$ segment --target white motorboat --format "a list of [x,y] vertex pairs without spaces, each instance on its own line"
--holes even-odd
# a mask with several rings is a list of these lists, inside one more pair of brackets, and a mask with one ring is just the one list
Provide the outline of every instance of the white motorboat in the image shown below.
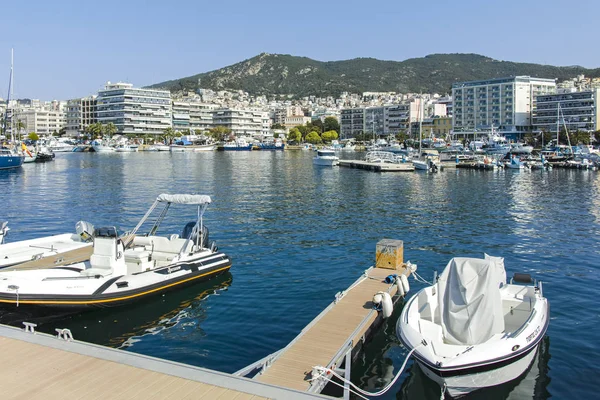
[[332,149],[317,149],[317,154],[313,159],[313,164],[323,166],[334,166],[338,164],[339,158],[335,155],[335,151]]
[[512,380],[523,374],[531,364],[539,344],[546,332],[549,321],[549,304],[543,294],[541,282],[535,282],[528,274],[516,274],[507,284],[503,258],[486,256],[485,259],[469,258],[455,258],[450,261],[437,281],[431,286],[424,288],[408,300],[397,323],[397,335],[405,346],[409,349],[426,376],[439,384],[445,392],[452,396],[467,394],[480,388],[498,385]]
[[121,144],[117,146],[114,149],[115,152],[137,152],[138,150],[139,145],[127,144]]
[[416,170],[425,170],[429,172],[438,172],[441,168],[440,156],[437,150],[423,149],[421,153],[419,158],[413,159],[411,160]]
[[168,148],[172,152],[196,152],[211,151],[215,150],[216,146],[215,144],[188,145],[178,144],[173,144]]
[[107,143],[101,140],[94,140],[92,143],[92,148],[94,152],[101,153],[110,153],[115,152],[115,148]]
[[0,224],[0,245],[4,242],[4,238],[5,238],[7,234],[10,229],[8,227],[8,223],[9,222],[5,221],[1,223]]
[[[66,261],[73,260],[79,261],[89,259],[91,252],[93,227],[90,223],[83,221],[79,221],[76,225],[76,233],[67,233],[10,243],[5,243],[0,245],[0,268],[4,268],[14,266],[18,266],[29,262],[36,261],[35,265],[41,265],[46,259],[46,263],[52,266],[62,264]],[[90,251],[77,251],[85,248],[90,248]]]
[[[203,224],[203,215],[211,200],[209,196],[181,194],[160,194],[132,232],[120,237],[114,227],[94,229],[93,250],[89,261],[54,268],[0,271],[0,303],[5,307],[18,306],[26,309],[48,307],[74,310],[93,307],[110,307],[141,299],[189,284],[211,278],[227,271],[231,265],[229,257],[219,251],[214,243],[209,243],[208,230]],[[196,219],[185,226],[181,235],[157,236],[156,231],[163,221],[167,211],[173,204],[194,205],[198,207]],[[159,205],[163,206],[147,235],[135,235]]]
[[149,146],[147,151],[170,151],[170,146],[160,143],[159,143]]
[[509,152],[513,154],[523,155],[527,155],[531,154],[533,150],[533,146],[527,145],[523,143],[519,142],[515,143],[511,143],[510,146],[510,150]]

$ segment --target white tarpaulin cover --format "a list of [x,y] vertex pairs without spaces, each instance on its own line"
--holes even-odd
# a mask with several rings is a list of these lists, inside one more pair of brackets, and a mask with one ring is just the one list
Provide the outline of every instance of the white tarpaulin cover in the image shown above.
[[499,284],[501,274],[505,269],[497,264],[499,258],[491,257],[486,259],[468,258],[453,258],[448,264],[438,280],[438,293],[439,309],[444,339],[449,344],[472,345],[485,342],[493,335],[504,331],[504,322]]
[[204,195],[180,194],[166,194],[162,193],[157,197],[157,201],[162,202],[168,202],[178,204],[192,204],[197,205],[210,204],[211,200],[210,196]]

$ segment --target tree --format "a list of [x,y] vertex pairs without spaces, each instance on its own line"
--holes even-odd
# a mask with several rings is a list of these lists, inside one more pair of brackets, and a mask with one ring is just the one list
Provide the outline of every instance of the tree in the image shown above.
[[321,139],[325,142],[330,142],[334,140],[338,139],[338,133],[334,130],[324,132],[321,136]]
[[331,117],[326,117],[323,124],[323,129],[326,131],[335,130],[339,135],[340,131],[340,125],[337,119],[338,118],[333,117],[329,116]]
[[395,136],[396,140],[397,140],[402,143],[404,143],[408,138],[408,134],[404,131],[399,131]]
[[84,131],[90,135],[92,139],[95,139],[101,137],[103,133],[103,128],[102,124],[97,122],[89,125],[85,127]]
[[34,132],[30,132],[32,133],[29,133],[28,138],[30,140],[35,141],[39,140],[39,136]]
[[279,134],[278,132],[274,132],[273,134],[273,138],[275,139],[279,138]]
[[275,130],[277,129],[281,129],[285,130],[286,129],[285,126],[279,123],[274,123],[271,127],[271,129]]
[[311,131],[310,133],[306,135],[305,140],[310,143],[313,144],[314,144],[322,143],[322,140],[318,132],[314,131]]
[[230,135],[233,131],[229,128],[224,126],[217,126],[210,129],[209,133],[215,140],[219,141],[223,141],[226,136]]
[[163,130],[163,134],[166,140],[169,141],[175,137],[175,132],[172,127],[168,127]]
[[310,131],[308,127],[303,125],[299,125],[292,129],[297,129],[301,134],[302,138],[305,138],[306,136]]
[[20,139],[21,134],[21,130],[25,129],[25,125],[20,119],[16,122],[15,126],[16,130],[19,137]]
[[319,119],[317,119],[309,123],[307,123],[307,126],[314,128],[319,128],[317,129],[311,129],[319,132],[324,132],[324,126],[323,122]]
[[291,128],[287,136],[287,138],[288,142],[292,142],[299,143],[302,139],[302,135],[300,131],[296,128]]
[[117,129],[113,122],[111,122],[105,125],[102,125],[102,133],[106,136],[112,136],[117,133]]

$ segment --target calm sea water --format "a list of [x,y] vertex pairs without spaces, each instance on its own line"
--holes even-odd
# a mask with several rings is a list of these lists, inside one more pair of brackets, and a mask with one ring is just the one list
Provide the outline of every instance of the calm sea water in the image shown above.
[[[529,271],[544,282],[544,291],[551,304],[551,320],[548,335],[530,371],[522,379],[493,390],[485,390],[472,398],[596,398],[595,383],[600,376],[597,360],[600,355],[598,293],[600,266],[600,172],[559,170],[549,172],[448,170],[432,175],[417,173],[383,174],[344,168],[313,167],[311,152],[281,152],[140,153],[124,154],[60,153],[52,163],[24,165],[19,171],[0,171],[0,220],[10,221],[9,242],[74,230],[77,220],[88,220],[97,226],[115,225],[122,230],[132,229],[160,192],[206,193],[214,199],[205,218],[213,239],[234,260],[230,275],[149,300],[126,309],[94,311],[44,323],[42,329],[51,333],[57,327],[71,328],[75,338],[231,373],[285,346],[316,315],[373,263],[377,241],[383,238],[403,239],[406,259],[418,264],[421,275],[428,278],[455,256],[482,256],[484,252],[505,257],[508,273]],[[386,385],[404,361],[406,351],[395,338],[393,317],[374,338],[353,370],[353,381],[372,391]],[[385,398],[439,398],[439,388],[429,380],[412,364]],[[172,212],[163,227],[178,233],[196,211],[179,207]],[[423,286],[412,282],[412,294]]]

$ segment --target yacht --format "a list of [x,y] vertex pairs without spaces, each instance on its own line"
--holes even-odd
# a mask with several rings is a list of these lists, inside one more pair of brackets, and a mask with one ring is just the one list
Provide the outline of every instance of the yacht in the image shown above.
[[509,152],[513,154],[523,155],[527,155],[531,154],[533,150],[533,146],[527,145],[523,143],[519,142],[515,143],[511,143]]
[[100,139],[97,139],[92,142],[92,148],[94,152],[101,153],[110,153],[115,152],[115,148],[111,146],[106,142]]
[[334,149],[318,149],[317,154],[313,159],[313,165],[330,166],[334,166],[338,164],[339,160],[335,153]]
[[124,144],[120,144],[114,148],[114,151],[117,152],[138,152],[139,145],[128,144],[126,143]]
[[419,157],[411,160],[416,170],[425,170],[429,172],[438,172],[441,168],[441,164],[438,150],[428,149],[423,149]]

